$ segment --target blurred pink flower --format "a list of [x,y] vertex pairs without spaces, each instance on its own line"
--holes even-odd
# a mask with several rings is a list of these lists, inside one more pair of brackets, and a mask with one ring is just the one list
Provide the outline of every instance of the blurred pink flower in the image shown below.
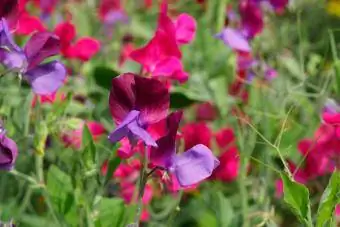
[[76,28],[71,22],[67,21],[65,22],[59,23],[56,27],[54,31],[56,35],[60,38],[61,44],[61,52],[64,57],[71,59],[78,59],[82,61],[87,61],[91,59],[95,55],[99,52],[101,45],[99,41],[91,37],[83,37],[72,43],[76,36]]
[[191,123],[184,125],[181,131],[182,131],[182,136],[184,140],[184,144],[185,148],[183,149],[187,150],[193,147],[198,144],[202,144],[208,147],[210,147],[211,140],[212,136],[212,133],[210,129],[207,124],[203,122],[198,122],[200,123]]
[[[78,149],[81,147],[82,139],[82,133],[85,122],[83,122],[79,125],[79,129],[67,132],[64,133],[61,138],[66,147],[70,146],[74,148]],[[92,135],[94,140],[98,140],[106,131],[104,127],[103,127],[101,123],[93,121],[87,121],[86,124],[90,131]]]
[[236,147],[230,147],[222,153],[222,155],[217,159],[220,161],[220,165],[215,169],[211,178],[223,181],[227,181],[227,182],[235,180],[238,176],[240,164],[239,155],[238,151]]

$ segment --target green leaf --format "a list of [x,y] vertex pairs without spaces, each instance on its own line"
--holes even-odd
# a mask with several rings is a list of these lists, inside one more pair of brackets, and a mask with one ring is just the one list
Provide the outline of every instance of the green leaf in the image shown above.
[[183,108],[188,107],[197,102],[199,101],[194,99],[188,97],[188,96],[183,93],[179,92],[172,92],[170,95],[170,107],[174,109],[179,109]]
[[111,82],[113,78],[118,76],[119,74],[119,72],[115,71],[112,69],[108,67],[103,66],[99,66],[95,68],[94,67],[93,76],[97,85],[105,89],[108,89],[108,91],[111,87]]
[[116,226],[118,227],[122,225],[123,218],[125,210],[124,207],[125,209],[124,203],[122,199],[114,198],[103,198],[100,202],[98,209],[98,214],[96,222],[96,226],[107,227]]
[[[329,181],[329,183],[322,196],[321,199],[318,210],[317,214],[317,218],[316,225],[317,227],[330,226],[331,226],[330,223],[334,220],[332,220],[335,208],[338,202],[340,194],[340,172],[334,172]],[[330,224],[328,225],[325,224]]]
[[311,215],[311,211],[309,197],[309,192],[307,188],[303,185],[296,182],[284,173],[281,173],[281,177],[283,182],[283,186],[284,198],[285,202],[290,205],[291,208],[294,213],[302,222],[308,226],[312,226]]
[[96,164],[97,159],[96,148],[93,139],[92,135],[86,124],[84,124],[82,135],[83,159],[85,166],[89,169],[93,169],[95,164]]
[[121,159],[117,156],[118,157],[113,157],[108,161],[108,165],[107,172],[105,178],[104,184],[107,184],[108,182],[112,177],[114,172],[120,163],[121,161]]
[[69,212],[74,203],[74,199],[73,188],[72,184],[71,177],[54,165],[52,165],[49,170],[47,176],[47,191],[51,198],[53,206],[61,213],[65,214]]

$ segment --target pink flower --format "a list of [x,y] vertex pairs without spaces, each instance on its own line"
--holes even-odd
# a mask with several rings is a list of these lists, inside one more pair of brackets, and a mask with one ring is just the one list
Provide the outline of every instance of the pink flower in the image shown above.
[[216,141],[219,147],[219,148],[224,149],[228,147],[229,145],[235,141],[235,136],[232,128],[224,128],[217,132],[215,136],[216,137]]
[[186,124],[182,129],[182,135],[184,140],[185,146],[184,150],[187,150],[193,147],[198,144],[202,144],[208,147],[210,147],[212,133],[210,129],[206,123],[202,122],[198,123],[194,123]]
[[91,59],[95,55],[99,52],[101,46],[99,41],[91,37],[83,37],[79,39],[72,44],[72,42],[75,38],[76,34],[76,30],[74,26],[71,22],[67,21],[61,23],[57,25],[54,32],[60,38],[61,44],[61,51],[64,57],[72,59],[78,59],[82,61],[87,61]]
[[335,209],[335,214],[336,216],[340,216],[340,204],[338,204]]
[[[70,146],[75,148],[78,149],[81,147],[82,139],[82,133],[85,122],[82,122],[78,129],[68,132],[62,135],[62,140],[65,145],[66,146]],[[103,127],[101,123],[93,121],[87,121],[86,124],[90,131],[92,135],[94,140],[98,140],[106,131],[104,127]]]
[[188,79],[188,75],[184,70],[181,61],[181,53],[179,49],[179,44],[189,43],[195,37],[196,24],[195,20],[190,16],[186,14],[181,14],[174,23],[167,15],[167,4],[161,4],[161,11],[159,17],[158,26],[154,36],[147,45],[134,51],[130,55],[131,59],[141,64],[145,72],[150,74],[155,77],[163,77],[176,80],[180,82],[184,82]]
[[64,93],[59,93],[55,92],[49,95],[35,95],[32,101],[32,102],[31,106],[33,107],[35,106],[37,101],[41,103],[39,104],[52,104],[57,101],[63,101],[66,97]]
[[262,32],[264,25],[262,12],[259,6],[251,0],[241,0],[239,6],[239,10],[241,17],[241,24],[243,33],[245,34],[247,38],[252,38],[256,36],[258,34]]
[[17,18],[15,33],[19,35],[28,35],[32,33],[37,31],[42,32],[46,30],[45,26],[43,24],[38,17],[33,16],[29,14],[26,12],[21,12]]
[[238,176],[240,164],[239,156],[238,151],[236,147],[231,147],[222,153],[222,154],[219,158],[220,164],[214,171],[212,177],[213,179],[217,179],[223,181],[229,182],[235,180]]

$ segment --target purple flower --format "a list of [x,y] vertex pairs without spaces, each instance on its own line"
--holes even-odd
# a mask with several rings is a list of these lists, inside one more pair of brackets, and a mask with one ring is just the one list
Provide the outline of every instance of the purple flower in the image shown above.
[[180,121],[182,117],[182,112],[175,112],[168,116],[167,121],[168,131],[167,135],[157,140],[158,148],[151,148],[150,155],[150,161],[155,165],[162,168],[167,170],[175,175],[179,183],[182,187],[186,187],[197,183],[207,178],[211,175],[213,171],[219,164],[219,162],[208,147],[204,146],[206,145],[199,144],[180,154],[176,154],[176,136]]
[[221,40],[232,49],[234,50],[243,52],[247,52],[247,53],[251,51],[251,48],[247,39],[243,34],[235,29],[229,28],[225,28],[222,32],[216,35],[215,37]]
[[158,146],[154,140],[146,130],[147,126],[157,122],[165,118],[167,115],[169,107],[169,100],[170,98],[168,90],[161,82],[153,78],[144,78],[131,73],[125,73],[113,79],[109,100],[110,112],[117,126],[117,127],[109,136],[109,140],[114,143],[127,136],[131,143],[135,144],[139,138],[148,146]]
[[11,71],[15,71],[21,73],[24,77],[31,85],[35,93],[43,95],[46,94],[50,94],[54,92],[62,85],[66,75],[66,70],[63,64],[58,61],[54,61],[41,64],[46,58],[59,54],[60,45],[59,38],[52,33],[46,32],[38,32],[32,35],[32,36],[23,49],[22,49],[16,45],[9,30],[6,20],[2,19],[0,22],[0,62],[4,65]]
[[0,128],[0,170],[11,170],[13,167],[18,154],[18,149],[16,143],[11,139],[6,136],[6,131],[1,125]]

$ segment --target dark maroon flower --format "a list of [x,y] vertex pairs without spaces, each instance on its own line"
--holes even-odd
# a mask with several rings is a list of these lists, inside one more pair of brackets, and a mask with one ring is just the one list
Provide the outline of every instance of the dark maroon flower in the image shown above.
[[11,15],[13,14],[17,11],[18,7],[18,0],[1,0],[0,13],[0,18],[6,17]]
[[136,139],[141,139],[148,145],[153,146],[157,146],[150,134],[145,130],[148,125],[155,123],[165,118],[167,115],[169,107],[169,99],[170,99],[168,90],[165,85],[156,79],[140,77],[132,73],[125,73],[113,79],[109,100],[110,111],[114,120],[118,126],[109,136],[110,142],[116,142],[127,136],[132,143],[136,142]]
[[239,11],[241,16],[241,24],[243,31],[247,38],[252,38],[258,34],[263,30],[264,25],[262,12],[260,8],[256,3],[251,0],[242,0],[240,3],[239,7]]

